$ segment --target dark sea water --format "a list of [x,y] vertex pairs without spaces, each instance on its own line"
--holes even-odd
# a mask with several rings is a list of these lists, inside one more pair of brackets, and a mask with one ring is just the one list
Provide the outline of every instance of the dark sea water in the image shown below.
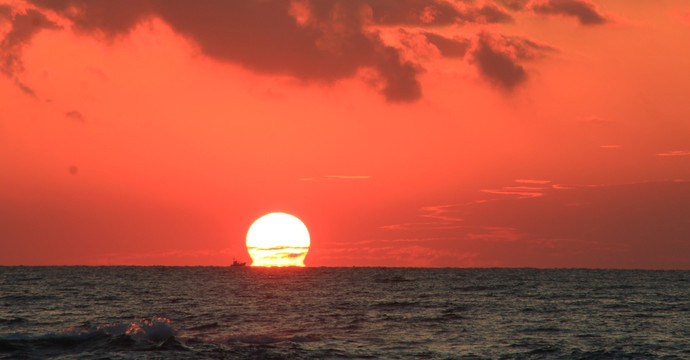
[[690,359],[690,271],[665,271],[490,269],[353,268],[302,268],[280,269],[201,267],[0,267],[0,358],[19,359],[61,358],[67,359],[491,359]]

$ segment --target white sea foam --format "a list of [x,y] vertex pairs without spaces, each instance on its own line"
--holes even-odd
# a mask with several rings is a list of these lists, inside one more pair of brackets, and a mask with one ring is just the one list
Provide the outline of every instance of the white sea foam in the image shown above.
[[176,335],[177,331],[170,325],[170,320],[163,317],[156,317],[151,319],[141,319],[126,323],[117,323],[96,325],[86,328],[72,327],[67,329],[63,334],[68,335],[86,337],[101,334],[116,336],[127,335],[134,339],[140,340],[161,341],[165,340]]

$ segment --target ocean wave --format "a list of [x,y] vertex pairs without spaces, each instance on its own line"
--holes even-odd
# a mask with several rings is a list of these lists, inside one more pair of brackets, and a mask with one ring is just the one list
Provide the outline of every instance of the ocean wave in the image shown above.
[[[0,291],[0,359],[201,359],[436,359],[690,359],[687,343],[689,324],[690,272],[657,273],[601,272],[604,281],[594,281],[592,272],[459,269],[352,269],[308,268],[297,271],[233,271],[217,268],[106,268],[77,267],[10,269],[15,273],[44,274],[45,281],[16,285],[13,273],[5,283],[10,290]],[[633,284],[635,289],[615,289],[616,283]],[[609,289],[594,293],[592,289],[609,285]]]
[[27,319],[22,318],[18,317],[13,317],[15,318],[0,318],[0,324],[5,325],[14,325],[23,323],[27,322]]
[[201,331],[219,328],[221,326],[216,322],[212,322],[214,323],[205,324],[188,328],[187,330],[194,331]]
[[289,338],[288,340],[295,343],[301,343],[314,342],[321,341],[321,337],[314,335],[306,335],[302,336],[294,336]]
[[79,327],[68,328],[64,333],[75,336],[88,336],[92,334],[102,334],[114,336],[126,335],[138,340],[163,341],[176,335],[177,331],[170,324],[170,320],[163,317],[157,317],[150,319],[144,319],[138,320],[128,323],[110,324],[91,326],[86,329]]
[[211,339],[211,342],[216,343],[223,343],[227,344],[238,343],[250,345],[271,345],[284,342],[299,343],[306,343],[320,341],[322,337],[311,334],[290,336],[282,336],[258,334],[235,334],[219,339]]
[[53,300],[57,299],[57,297],[53,295],[46,295],[48,294],[40,295],[14,295],[10,295],[0,296],[0,301],[5,302],[9,304],[14,303],[23,303],[36,301]]
[[405,308],[416,307],[420,305],[420,303],[415,301],[382,301],[384,302],[379,302],[375,304],[374,303],[374,307],[384,309],[392,309]]
[[387,277],[380,277],[375,279],[376,282],[381,283],[392,283],[409,282],[413,280],[406,278],[402,276],[396,275],[397,276]]
[[230,338],[236,341],[247,344],[260,345],[264,345],[278,343],[286,340],[278,337],[266,335],[237,335]]
[[141,319],[129,323],[107,324],[92,326],[87,324],[76,327],[71,327],[61,332],[34,336],[17,333],[6,335],[0,338],[0,352],[11,353],[11,358],[41,358],[69,352],[81,352],[127,350],[185,350],[184,346],[174,336],[178,333],[170,324],[167,318],[158,317],[151,319]]

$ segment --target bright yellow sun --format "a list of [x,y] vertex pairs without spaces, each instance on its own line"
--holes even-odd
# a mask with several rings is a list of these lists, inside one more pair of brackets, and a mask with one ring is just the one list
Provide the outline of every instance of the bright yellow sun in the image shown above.
[[247,234],[246,243],[248,251],[253,261],[251,266],[299,266],[304,267],[304,260],[309,249],[310,243],[309,233],[303,222],[293,215],[279,212],[275,212],[263,216],[255,221],[250,227]]

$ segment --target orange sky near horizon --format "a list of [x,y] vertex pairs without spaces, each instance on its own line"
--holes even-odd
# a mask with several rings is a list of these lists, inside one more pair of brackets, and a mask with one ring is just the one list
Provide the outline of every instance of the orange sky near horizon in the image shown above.
[[0,265],[228,265],[234,258],[249,261],[244,239],[251,222],[269,212],[287,212],[303,220],[312,236],[306,266],[568,267],[690,269],[690,101],[690,4],[686,1],[495,0],[479,1],[412,0],[166,1],[0,0]]

